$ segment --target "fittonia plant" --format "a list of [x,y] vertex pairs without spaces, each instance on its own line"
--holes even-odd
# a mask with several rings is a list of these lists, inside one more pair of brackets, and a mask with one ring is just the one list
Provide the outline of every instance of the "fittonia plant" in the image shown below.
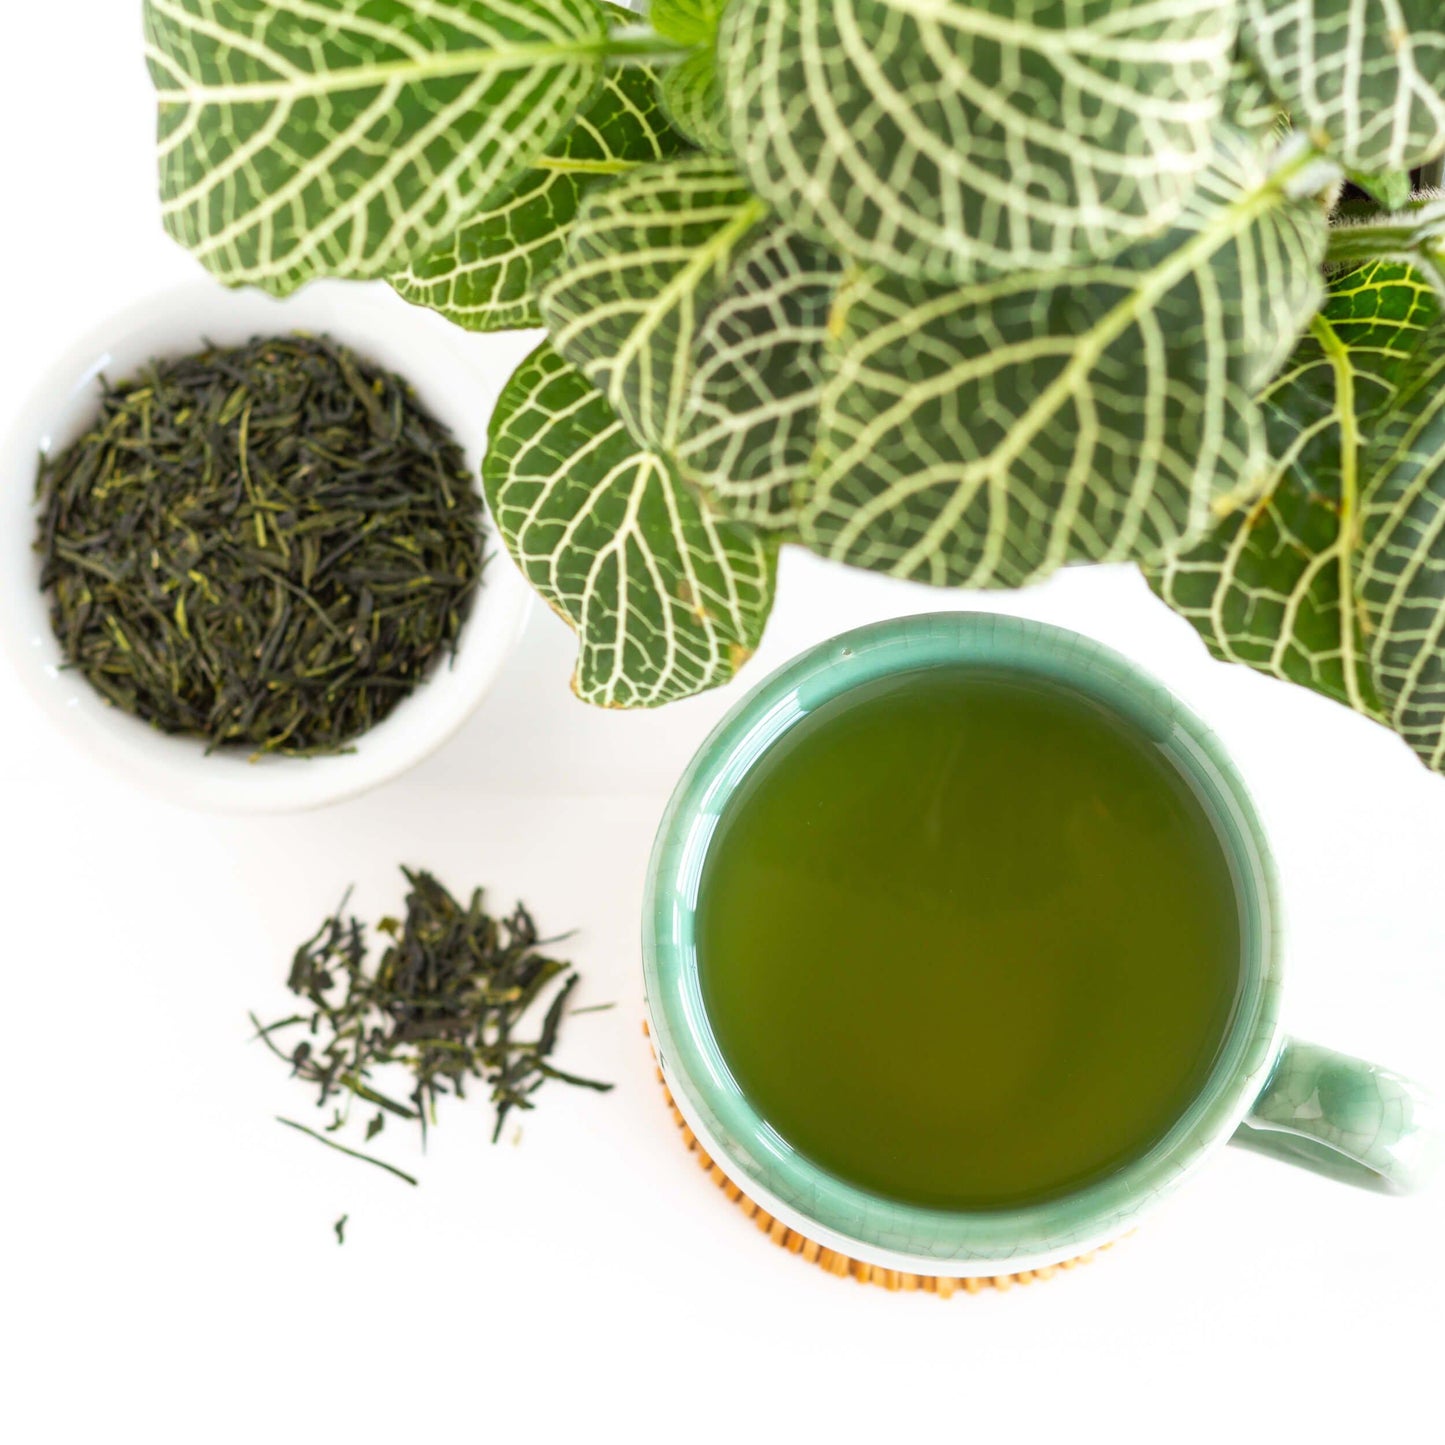
[[1445,3],[1425,0],[654,0],[649,17],[586,0],[147,0],[148,56],[160,103],[161,183],[167,229],[221,278],[285,293],[318,275],[388,279],[402,295],[476,331],[545,325],[549,335],[512,377],[494,416],[483,481],[504,539],[535,587],[580,633],[579,695],[600,705],[654,705],[727,681],[758,643],[771,603],[780,544],[935,585],[1015,588],[1074,562],[1134,561],[1220,656],[1305,685],[1391,725],[1437,770],[1445,756],[1445,198],[1410,181],[1437,178],[1445,141]]

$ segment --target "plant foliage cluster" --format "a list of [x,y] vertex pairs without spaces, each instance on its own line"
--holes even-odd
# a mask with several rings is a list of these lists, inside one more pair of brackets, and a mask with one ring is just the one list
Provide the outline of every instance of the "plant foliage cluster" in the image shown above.
[[1433,768],[1445,758],[1445,202],[1427,184],[1445,151],[1445,13],[1438,0],[654,0],[646,16],[589,0],[147,0],[148,59],[159,97],[160,168],[166,227],[217,275],[283,294],[317,275],[388,279],[402,295],[476,331],[545,325],[548,335],[508,384],[493,420],[484,488],[507,546],[535,587],[579,632],[578,694],[605,706],[655,705],[726,681],[757,645],[771,606],[779,545],[939,586],[1017,587],[1080,561],[1135,562],[1216,653],[1334,697],[1396,729]]

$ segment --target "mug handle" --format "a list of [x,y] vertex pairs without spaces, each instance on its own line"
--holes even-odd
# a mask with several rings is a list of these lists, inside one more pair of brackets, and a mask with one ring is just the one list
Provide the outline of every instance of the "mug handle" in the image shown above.
[[1439,1146],[1432,1098],[1422,1086],[1390,1070],[1305,1042],[1286,1038],[1270,1077],[1230,1142],[1302,1166],[1328,1177],[1386,1193],[1405,1194],[1419,1188],[1438,1160]]

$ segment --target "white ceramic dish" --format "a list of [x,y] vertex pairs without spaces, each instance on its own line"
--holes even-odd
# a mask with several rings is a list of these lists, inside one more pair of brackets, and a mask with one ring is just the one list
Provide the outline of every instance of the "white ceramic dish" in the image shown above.
[[54,723],[78,744],[142,786],[181,804],[223,811],[257,813],[302,810],[352,797],[401,773],[443,744],[478,706],[519,639],[531,604],[531,592],[491,533],[487,571],[455,656],[344,755],[301,759],[269,757],[252,762],[239,752],[208,753],[199,741],[163,735],[105,703],[79,674],[65,670],[38,584],[33,495],[38,454],[67,445],[96,412],[100,377],[122,380],[153,357],[180,356],[210,342],[235,345],[254,336],[299,330],[327,334],[408,379],[427,408],[451,428],[475,472],[486,441],[488,379],[453,340],[444,321],[372,288],[320,282],[285,300],[200,282],[162,293],[113,315],[81,339],[40,380],[0,451],[0,639],[29,691]]

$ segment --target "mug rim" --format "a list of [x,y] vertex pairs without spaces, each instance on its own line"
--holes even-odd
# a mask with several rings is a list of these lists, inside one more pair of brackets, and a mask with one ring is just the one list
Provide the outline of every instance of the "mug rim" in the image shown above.
[[[864,626],[811,647],[762,681],[713,729],[683,773],[664,812],[648,866],[643,921],[644,986],[658,1062],[685,1119],[737,1184],[778,1217],[815,1239],[876,1263],[916,1266],[921,1272],[986,1272],[981,1266],[1033,1267],[1072,1256],[1126,1233],[1142,1210],[1163,1198],[1215,1148],[1227,1141],[1266,1082],[1278,1052],[1281,961],[1278,884],[1273,857],[1247,787],[1210,728],[1158,681],[1108,646],[1051,624],[985,612],[961,611],[907,617]],[[818,707],[870,681],[914,670],[962,665],[1040,675],[1080,692],[1140,725],[1163,747],[1205,801],[1234,871],[1241,914],[1241,989],[1234,1015],[1210,1074],[1192,1102],[1163,1138],[1132,1163],[1078,1190],[1021,1208],[954,1211],[911,1204],[873,1193],[823,1169],[789,1144],[755,1109],[731,1074],[702,1006],[693,930],[703,862],[718,817],[746,773],[791,726]]]

